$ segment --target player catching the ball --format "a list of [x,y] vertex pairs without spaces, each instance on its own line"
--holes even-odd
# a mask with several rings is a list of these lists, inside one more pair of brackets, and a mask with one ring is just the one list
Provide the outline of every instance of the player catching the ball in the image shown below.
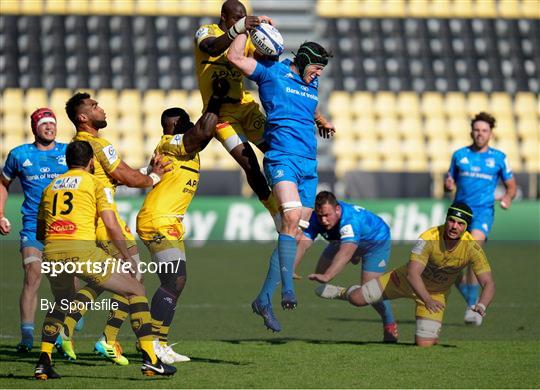
[[284,309],[294,309],[297,304],[293,281],[294,262],[297,248],[297,237],[301,238],[298,227],[306,228],[314,206],[318,178],[317,173],[317,142],[314,130],[316,121],[321,135],[326,137],[334,132],[333,125],[326,121],[315,120],[317,111],[319,78],[331,55],[320,45],[314,42],[307,42],[301,45],[293,61],[285,60],[281,62],[269,60],[258,61],[245,55],[246,42],[248,38],[246,34],[238,34],[228,50],[227,59],[250,79],[258,84],[260,98],[267,115],[264,137],[269,149],[265,154],[264,167],[267,179],[278,202],[282,220],[278,243],[278,247],[271,256],[269,270],[261,292],[252,304],[254,312],[262,316],[267,327],[275,331],[281,331],[280,326],[273,314],[270,298],[270,292],[277,283],[282,282],[282,297],[281,304]]

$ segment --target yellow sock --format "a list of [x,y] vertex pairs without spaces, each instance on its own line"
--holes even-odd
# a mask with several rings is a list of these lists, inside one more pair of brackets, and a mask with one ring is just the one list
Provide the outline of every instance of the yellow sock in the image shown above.
[[140,347],[142,351],[146,352],[152,363],[153,364],[157,363],[157,356],[155,355],[152,338],[150,336],[150,340],[144,340],[140,339],[139,341]]
[[49,358],[52,362],[52,355],[54,344],[52,343],[46,342],[42,342],[41,345],[41,352],[47,353],[49,357]]
[[272,216],[278,213],[279,213],[279,208],[276,200],[272,193],[270,193],[270,196],[265,200],[261,200],[261,202],[264,206],[270,213]]

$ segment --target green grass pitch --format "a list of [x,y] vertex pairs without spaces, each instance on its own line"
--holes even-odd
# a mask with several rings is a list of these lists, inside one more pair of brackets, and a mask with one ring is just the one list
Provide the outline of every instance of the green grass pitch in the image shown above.
[[[263,280],[272,246],[252,243],[212,243],[203,248],[188,247],[188,283],[180,300],[170,337],[177,351],[192,358],[192,362],[177,364],[178,372],[174,378],[146,379],[140,375],[140,362],[129,323],[124,324],[121,333],[124,351],[132,363],[126,367],[115,366],[93,355],[92,348],[102,329],[107,313],[102,311],[89,313],[83,332],[76,334],[77,361],[68,362],[56,356],[56,369],[63,376],[61,380],[38,382],[32,376],[39,349],[40,329],[43,312],[38,309],[35,350],[27,356],[16,355],[14,348],[19,338],[18,299],[22,278],[17,242],[1,241],[2,261],[0,267],[0,388],[397,388],[540,388],[540,281],[539,244],[519,242],[490,242],[486,249],[497,283],[497,294],[482,327],[468,327],[463,324],[464,304],[456,289],[451,294],[441,335],[441,344],[430,349],[413,347],[415,321],[413,301],[399,300],[392,303],[399,326],[400,342],[397,346],[381,344],[382,328],[375,311],[370,308],[355,308],[344,302],[322,300],[313,294],[315,284],[304,278],[296,283],[300,304],[296,311],[282,312],[277,296],[273,305],[284,329],[280,334],[272,334],[263,327],[261,318],[251,313],[250,304]],[[406,262],[411,243],[394,246],[391,265],[395,267]],[[336,282],[345,285],[357,282],[360,267],[349,265]],[[311,249],[299,272],[305,276],[313,270],[320,248]],[[147,292],[151,297],[157,285],[156,275],[146,275]],[[48,282],[43,280],[40,297],[50,297]],[[146,248],[141,247],[142,258],[147,258]]]

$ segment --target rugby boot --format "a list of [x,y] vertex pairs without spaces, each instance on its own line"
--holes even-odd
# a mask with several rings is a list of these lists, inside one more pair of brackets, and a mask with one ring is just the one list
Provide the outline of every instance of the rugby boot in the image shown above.
[[277,319],[274,315],[271,304],[264,305],[257,299],[253,301],[251,306],[254,313],[262,317],[265,325],[268,329],[274,332],[281,332],[281,327]]
[[50,358],[48,354],[44,352],[42,352],[39,359],[34,372],[34,377],[39,380],[56,379],[62,378],[53,368]]

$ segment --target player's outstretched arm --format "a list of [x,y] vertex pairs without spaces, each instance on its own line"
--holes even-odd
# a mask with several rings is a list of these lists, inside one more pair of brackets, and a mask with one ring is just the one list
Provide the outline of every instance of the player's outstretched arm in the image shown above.
[[153,158],[152,172],[148,175],[144,175],[138,170],[133,169],[122,160],[115,170],[109,173],[114,179],[129,187],[140,188],[146,188],[157,184],[161,179],[163,175],[171,169],[169,166],[172,162],[163,162],[161,156],[157,155]]
[[[311,246],[313,244],[313,240],[303,235],[298,242],[297,247],[296,256],[294,264],[294,270],[296,276],[296,271],[302,260],[306,252]],[[299,279],[298,275],[297,276]]]
[[[202,40],[199,44],[199,49],[213,57],[219,56],[226,50],[237,35],[245,33],[245,32],[253,29],[261,23],[261,19],[256,16],[246,16],[237,22],[228,30],[222,35],[218,37],[210,36]],[[202,32],[202,27],[200,31]]]
[[503,209],[507,209],[510,208],[512,201],[516,195],[517,189],[516,180],[515,182],[515,177],[513,177],[508,180],[504,182],[505,188],[506,188],[506,192],[505,193],[501,199],[500,204]]
[[227,99],[226,96],[230,87],[226,79],[218,79],[213,80],[212,86],[213,90],[213,93],[208,103],[206,110],[200,118],[191,129],[187,130],[183,138],[183,146],[188,154],[194,153],[203,150],[214,136],[217,123],[218,123],[219,111],[223,102]]
[[409,261],[408,265],[407,274],[407,280],[417,295],[424,303],[427,309],[432,313],[436,313],[445,308],[444,304],[435,300],[433,300],[426,287],[421,277],[422,274],[425,268],[424,264],[417,261]]
[[354,243],[347,242],[341,244],[340,248],[334,257],[331,264],[328,268],[324,274],[312,274],[307,277],[311,280],[316,280],[323,283],[327,283],[337,276],[344,268],[350,260],[357,249],[358,245]]
[[4,175],[0,175],[0,234],[5,235],[9,234],[11,231],[11,225],[9,221],[4,214],[5,206],[8,196],[8,191],[11,181],[8,180]]
[[335,133],[335,128],[333,124],[328,120],[325,117],[322,113],[321,114],[318,108],[317,109],[315,113],[315,122],[317,127],[319,131],[319,135],[323,138],[328,138],[332,137]]
[[234,40],[231,44],[228,52],[227,57],[228,61],[238,68],[245,76],[249,76],[253,74],[257,65],[257,61],[250,57],[246,57],[244,53],[245,47],[247,40],[247,34],[239,34]]
[[479,299],[478,303],[473,307],[473,310],[483,316],[486,314],[486,310],[489,305],[493,299],[495,292],[495,283],[491,272],[484,272],[476,276],[482,288],[482,292]]

